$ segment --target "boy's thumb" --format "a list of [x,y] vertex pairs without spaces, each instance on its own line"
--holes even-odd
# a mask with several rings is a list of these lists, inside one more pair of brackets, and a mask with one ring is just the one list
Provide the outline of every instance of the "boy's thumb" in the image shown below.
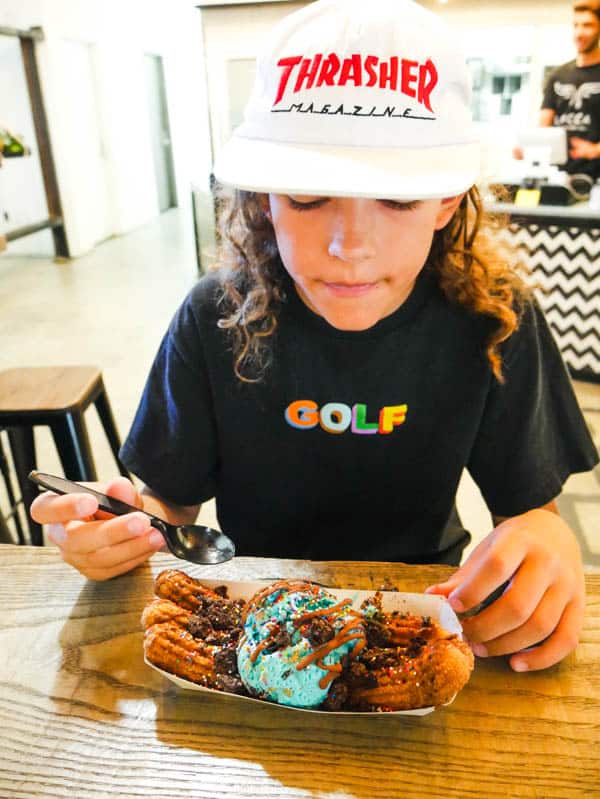
[[428,586],[425,590],[425,594],[435,594],[442,595],[447,597],[461,582],[461,576],[457,572],[446,581],[436,584]]

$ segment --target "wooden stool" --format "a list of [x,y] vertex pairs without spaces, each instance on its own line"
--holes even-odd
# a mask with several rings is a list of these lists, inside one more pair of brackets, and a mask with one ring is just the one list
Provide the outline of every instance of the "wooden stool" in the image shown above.
[[[63,367],[30,367],[9,369],[0,372],[0,427],[7,428],[15,470],[23,501],[27,509],[39,492],[35,485],[28,480],[29,471],[37,468],[33,427],[42,425],[50,427],[66,478],[79,481],[95,481],[97,476],[83,413],[92,402],[95,406],[121,474],[130,476],[118,459],[120,441],[100,370],[90,366],[67,366]],[[42,526],[31,520],[28,514],[32,545],[43,545]]]

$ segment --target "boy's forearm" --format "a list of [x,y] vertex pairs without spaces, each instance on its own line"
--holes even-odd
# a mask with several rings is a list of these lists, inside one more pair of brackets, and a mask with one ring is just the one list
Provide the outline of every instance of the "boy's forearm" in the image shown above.
[[156,494],[146,486],[140,492],[143,504],[143,509],[147,512],[157,516],[172,524],[194,524],[202,505],[185,506],[173,504],[166,501]]

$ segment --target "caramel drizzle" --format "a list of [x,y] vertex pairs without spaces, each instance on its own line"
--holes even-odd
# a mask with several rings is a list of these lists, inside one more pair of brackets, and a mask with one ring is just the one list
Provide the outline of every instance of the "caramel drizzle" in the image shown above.
[[[323,659],[332,651],[352,640],[358,640],[349,654],[349,658],[355,658],[366,645],[366,637],[364,631],[356,628],[356,619],[362,619],[362,615],[354,610],[348,610],[348,615],[353,616],[336,634],[332,639],[304,657],[296,666],[296,670],[302,670],[315,661],[317,666],[327,673],[319,680],[319,687],[325,689],[342,671],[341,664],[326,664]],[[256,605],[281,589],[285,589],[289,592],[302,591],[317,595],[321,589],[317,586],[305,581],[281,580],[263,589],[254,595],[244,610],[242,617],[244,624],[248,614]],[[351,605],[351,599],[344,599],[332,606],[308,612],[294,619],[294,625],[298,627],[312,619],[342,612]],[[251,662],[255,661],[259,655],[270,643],[267,637],[257,645],[250,657]]]
[[262,651],[269,646],[271,642],[269,636],[268,636],[258,643],[255,648],[252,652],[250,656],[250,662],[254,663]]
[[324,663],[323,658],[333,650],[354,639],[359,639],[349,654],[349,658],[355,658],[366,645],[366,638],[364,632],[356,629],[356,622],[351,618],[344,626],[332,639],[317,649],[307,655],[296,665],[296,669],[300,670],[307,667],[311,663],[316,661],[317,666],[328,673],[323,676],[319,681],[319,688],[326,688],[342,671],[341,663],[333,664]]
[[[297,664],[296,669],[301,670],[316,661],[318,667],[327,672],[319,681],[319,688],[326,688],[342,670],[341,664],[327,664],[322,659],[333,650],[354,639],[362,639],[360,643],[355,644],[350,656],[355,658],[366,644],[366,639],[363,631],[356,629],[356,622],[351,618],[333,638],[311,653],[307,655]],[[341,612],[351,605],[351,599],[345,599],[330,607],[320,609],[306,613],[294,620],[294,625],[298,627],[311,619]],[[355,611],[349,611],[349,615],[360,618],[360,614]]]
[[321,590],[320,587],[306,581],[298,580],[288,580],[282,579],[262,589],[253,596],[246,605],[242,613],[242,623],[245,624],[248,614],[253,611],[257,604],[262,602],[281,589],[285,589],[290,592],[299,591],[304,591],[312,594],[316,594]]
[[351,600],[345,599],[327,608],[323,608],[307,612],[294,620],[295,625],[298,626],[307,621],[314,618],[327,615],[338,612],[351,605]]

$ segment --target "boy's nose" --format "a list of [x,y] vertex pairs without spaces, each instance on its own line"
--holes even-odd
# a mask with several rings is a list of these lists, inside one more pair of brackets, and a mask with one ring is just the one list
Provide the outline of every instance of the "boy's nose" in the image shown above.
[[329,255],[349,263],[357,263],[373,257],[375,255],[373,221],[369,208],[371,201],[352,198],[339,198],[334,201],[336,209],[333,220],[328,249]]

